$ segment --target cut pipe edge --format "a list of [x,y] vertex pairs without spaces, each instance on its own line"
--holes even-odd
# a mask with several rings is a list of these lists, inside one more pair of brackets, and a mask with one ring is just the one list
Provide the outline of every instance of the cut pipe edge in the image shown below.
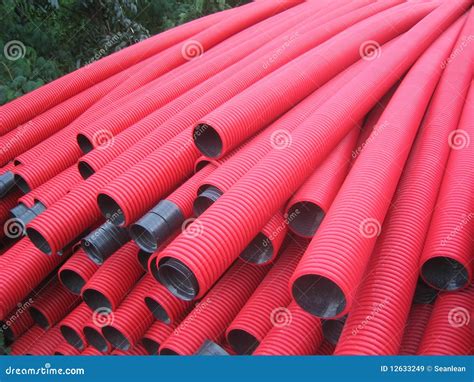
[[61,333],[65,340],[72,346],[79,350],[83,350],[85,346],[84,342],[81,337],[76,331],[76,330],[69,326],[65,325],[61,325],[60,328]]
[[142,340],[142,344],[148,354],[153,355],[157,355],[159,351],[159,349],[161,345],[156,341],[152,339],[147,337],[143,337]]
[[321,207],[314,203],[307,201],[302,201],[294,204],[288,208],[288,216],[295,216],[288,223],[290,229],[299,236],[306,238],[310,238],[314,236],[322,221],[325,215],[325,213]]
[[249,332],[243,329],[231,329],[227,335],[227,341],[236,352],[237,354],[242,355],[251,355],[259,345],[261,341],[258,341],[256,337]]
[[180,228],[185,219],[185,218],[180,208],[174,203],[166,199],[161,201],[152,209],[135,223],[130,226],[130,235],[139,248],[147,252],[155,252],[176,230]]
[[217,158],[221,156],[223,145],[221,138],[218,132],[211,126],[207,124],[199,124],[194,127],[193,132],[193,140],[195,144],[198,149],[204,156],[212,158]]
[[131,343],[129,339],[120,330],[113,326],[107,325],[102,328],[102,333],[106,340],[110,343],[116,348],[123,351],[128,351],[131,347]]
[[104,217],[108,220],[110,220],[114,225],[119,226],[123,226],[125,223],[125,217],[122,209],[118,203],[110,196],[106,194],[99,194],[97,198],[97,202],[99,209]]
[[149,261],[153,253],[140,249],[137,254],[137,258],[139,263],[143,269],[143,270],[147,272],[149,269],[148,267]]
[[86,154],[94,150],[94,146],[92,142],[88,137],[83,134],[78,134],[76,138],[77,139],[77,143],[79,147],[84,154]]
[[300,307],[309,313],[320,318],[331,319],[336,318],[345,310],[347,302],[345,295],[341,288],[334,282],[328,278],[314,274],[308,274],[297,278],[293,283],[292,290],[293,297]]
[[46,206],[43,205],[40,201],[36,201],[31,208],[26,206],[20,202],[17,206],[10,210],[10,216],[16,219],[21,222],[24,227],[43,212],[46,210]]
[[19,190],[24,194],[26,194],[30,192],[31,190],[31,188],[25,178],[24,179],[22,175],[16,174],[14,176],[14,182]]
[[34,228],[31,227],[27,227],[26,230],[27,235],[32,243],[42,252],[48,255],[52,255],[52,249],[46,238],[39,231]]
[[29,311],[32,318],[35,323],[42,328],[46,330],[50,328],[50,323],[48,319],[44,313],[36,307],[32,306]]
[[189,267],[179,260],[171,257],[163,257],[159,262],[158,266],[157,279],[177,298],[187,301],[193,300],[199,293],[199,284],[195,276]]
[[203,344],[201,346],[194,354],[194,355],[207,356],[227,356],[230,354],[229,353],[216,343],[210,340],[205,340]]
[[272,243],[270,239],[264,233],[260,232],[257,235],[241,253],[239,256],[243,261],[254,264],[259,265],[265,265],[273,259],[274,255],[274,248]]
[[87,179],[96,173],[92,166],[88,163],[80,160],[78,163],[78,170],[81,176],[85,181]]
[[157,320],[162,322],[166,324],[170,324],[171,320],[169,315],[165,308],[156,300],[149,296],[145,297],[145,303],[148,308],[155,318]]
[[439,290],[450,291],[455,291],[463,288],[469,285],[470,279],[468,269],[463,264],[451,257],[447,256],[435,256],[426,260],[422,266],[421,270],[421,274],[425,282],[429,285]]
[[72,294],[79,295],[81,294],[82,289],[86,283],[86,280],[78,273],[73,270],[69,269],[64,269],[58,272],[58,276],[61,282]]
[[12,171],[7,171],[1,175],[0,176],[0,199],[4,197],[14,188],[15,184],[15,176]]
[[113,307],[111,302],[102,292],[95,289],[90,288],[86,288],[82,293],[82,298],[84,302],[90,308],[94,311],[101,311],[106,308],[108,311],[113,311]]
[[199,216],[203,213],[217,201],[223,194],[221,190],[214,186],[209,185],[205,185],[199,190],[197,198],[193,201],[193,212],[195,216]]
[[439,292],[424,281],[422,277],[419,277],[415,291],[413,299],[413,304],[433,304],[437,297]]
[[88,326],[83,327],[83,332],[87,342],[99,351],[104,353],[108,351],[109,350],[109,346],[104,336],[95,328]]
[[333,345],[337,345],[338,342],[346,321],[347,319],[347,315],[338,319],[330,320],[325,320],[322,324],[322,329],[324,337],[327,341]]

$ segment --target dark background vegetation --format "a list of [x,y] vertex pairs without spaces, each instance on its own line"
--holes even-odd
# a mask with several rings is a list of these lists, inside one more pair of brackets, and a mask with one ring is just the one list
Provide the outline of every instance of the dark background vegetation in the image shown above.
[[[249,0],[1,0],[0,8],[0,105],[84,65],[93,60],[98,51],[106,47],[107,55],[149,36],[204,15],[249,2]],[[14,61],[7,60],[3,53],[5,44],[13,40],[21,41],[27,47],[24,58]]]

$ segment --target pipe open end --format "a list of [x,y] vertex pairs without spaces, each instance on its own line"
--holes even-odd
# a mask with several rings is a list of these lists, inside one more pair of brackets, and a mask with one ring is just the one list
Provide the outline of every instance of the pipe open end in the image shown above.
[[223,193],[217,187],[211,186],[207,186],[199,193],[198,197],[194,200],[193,207],[193,211],[195,216],[199,216],[203,213],[217,201],[221,197]]
[[170,257],[163,257],[159,262],[158,278],[165,287],[175,296],[186,301],[191,301],[199,294],[199,284],[193,272],[181,261]]
[[102,334],[99,331],[92,327],[88,326],[87,326],[83,328],[84,334],[84,335],[88,343],[95,348],[101,352],[107,352],[107,351],[109,347],[106,340]]
[[452,291],[465,287],[469,282],[469,276],[468,271],[464,266],[464,265],[452,258],[439,256],[440,257],[433,257],[424,263],[421,270],[424,280],[432,286],[439,290]]
[[65,269],[60,271],[58,275],[61,282],[70,292],[76,295],[80,295],[81,291],[84,286],[86,282],[76,271]]
[[48,329],[50,326],[50,324],[46,316],[39,310],[35,307],[31,307],[30,310],[30,314],[34,321],[37,325],[44,329]]
[[289,221],[289,226],[297,235],[308,238],[314,236],[322,221],[325,215],[324,211],[316,204],[309,202],[298,202],[291,206],[288,211],[288,216],[293,216],[294,218]]
[[15,175],[10,171],[6,171],[6,172],[0,175],[0,198],[2,198],[7,195],[10,191],[15,185]]
[[170,324],[171,320],[168,314],[161,304],[157,301],[150,297],[145,297],[145,302],[148,308],[155,318],[157,320],[162,322],[166,324]]
[[344,311],[346,304],[346,299],[344,293],[338,285],[326,277],[310,274],[298,278],[294,283],[292,289],[292,293],[295,300],[304,310],[318,317],[330,319],[335,317]]
[[77,137],[77,142],[79,146],[79,147],[84,154],[86,154],[90,152],[94,149],[94,145],[93,144],[89,139],[88,137],[82,134],[78,134]]
[[117,202],[111,197],[105,194],[99,194],[97,200],[99,208],[103,216],[113,224],[116,225],[121,226],[125,224],[125,217],[121,208]]
[[83,161],[79,161],[78,164],[78,169],[81,176],[84,180],[89,178],[90,177],[94,174],[95,174],[95,170],[88,163]]
[[82,297],[85,303],[94,311],[106,309],[112,312],[113,308],[109,299],[103,294],[99,291],[94,289],[85,289],[82,294]]
[[35,229],[31,227],[27,227],[26,231],[29,238],[32,243],[40,250],[44,253],[48,255],[52,255],[52,251],[51,247],[46,239],[40,232]]
[[105,260],[104,256],[103,256],[98,247],[94,245],[95,244],[84,239],[82,240],[81,241],[81,247],[86,254],[89,258],[91,260],[98,265],[102,265]]
[[102,328],[102,332],[107,341],[110,343],[116,348],[123,351],[126,351],[130,349],[131,345],[129,341],[123,333],[122,333],[117,329],[111,326],[106,326]]
[[[150,219],[147,218],[148,214],[141,219],[130,227],[130,235],[132,239],[137,245],[141,250],[151,253],[157,250],[159,245],[158,244],[159,237],[156,236],[156,230],[165,231],[159,236],[166,237],[169,230],[164,221],[159,217],[157,215],[151,214]],[[157,220],[153,230],[148,221],[153,217]],[[157,226],[161,224],[163,229],[161,229]]]
[[84,348],[84,342],[80,336],[74,329],[70,327],[65,325],[61,325],[60,328],[61,333],[67,342],[72,346],[79,350],[83,350]]
[[31,189],[27,182],[21,175],[17,174],[15,174],[14,177],[14,181],[19,190],[24,194],[30,193]]
[[216,158],[220,156],[222,152],[222,141],[217,131],[209,125],[205,124],[199,124],[194,128],[193,135],[193,139],[196,146],[202,154],[208,157],[212,158]]
[[238,329],[230,330],[227,337],[229,343],[236,352],[237,354],[242,355],[251,355],[259,345],[260,343],[255,337],[248,332],[244,330]]
[[343,319],[329,320],[324,321],[322,327],[323,335],[326,340],[333,345],[337,345],[338,342],[346,321],[345,316]]
[[160,350],[159,354],[162,355],[170,355],[179,356],[180,354],[168,348],[164,348]]
[[274,250],[273,245],[271,241],[267,236],[260,232],[249,244],[241,253],[239,257],[246,262],[259,265],[263,265],[267,263],[272,259],[274,254]]
[[160,344],[149,338],[145,337],[142,339],[142,343],[148,354],[153,355],[159,354],[158,353]]

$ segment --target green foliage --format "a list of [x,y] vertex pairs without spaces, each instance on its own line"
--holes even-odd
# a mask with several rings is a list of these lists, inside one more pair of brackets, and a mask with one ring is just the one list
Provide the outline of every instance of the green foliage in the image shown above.
[[[0,104],[5,103],[81,66],[157,33],[201,16],[248,2],[250,0],[3,0],[0,4]],[[16,53],[20,52],[18,59],[13,59],[4,52],[12,47],[12,42],[21,42]]]

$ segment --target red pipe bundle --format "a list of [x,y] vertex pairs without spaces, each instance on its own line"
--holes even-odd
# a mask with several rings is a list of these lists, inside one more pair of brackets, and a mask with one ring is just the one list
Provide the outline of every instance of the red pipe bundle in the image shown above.
[[286,316],[285,323],[281,325],[275,325],[268,333],[260,344],[253,353],[255,355],[314,355],[323,342],[323,335],[320,320],[301,309],[294,301],[286,308]]
[[268,332],[275,326],[285,326],[291,318],[288,314],[287,306],[291,301],[291,297],[288,290],[288,282],[306,248],[307,243],[290,239],[286,248],[284,248],[272,268],[226,330],[226,337],[227,341],[238,354],[251,354],[259,345]]
[[32,342],[34,342],[30,348],[23,355],[32,355],[39,356],[54,355],[54,351],[64,340],[60,332],[59,328],[56,326],[46,331],[41,337],[38,337]]
[[54,355],[67,356],[80,355],[81,353],[79,350],[70,344],[66,342],[62,342],[59,346],[58,345],[54,351]]
[[[437,206],[432,218],[421,261],[421,275],[427,283],[436,288],[450,291],[466,287],[472,282],[474,270],[474,193],[472,189],[474,182],[474,172],[472,168],[474,156],[474,86],[472,82],[471,84],[459,124],[455,130],[451,131],[448,140],[451,150],[437,202]],[[472,36],[474,32],[474,12],[471,11],[469,30]],[[470,60],[466,60],[471,68],[473,62],[471,53]]]
[[99,352],[104,354],[108,354],[112,349],[112,347],[102,334],[101,329],[110,322],[114,318],[110,314],[112,312],[99,310],[93,312],[92,319],[85,323],[82,330],[88,344]]
[[147,350],[148,354],[153,355],[158,354],[159,349],[162,343],[164,343],[168,337],[172,334],[176,326],[174,325],[170,325],[160,321],[155,321],[150,327],[144,335],[142,341],[143,347]]
[[92,311],[85,303],[81,303],[78,307],[73,310],[60,322],[59,327],[61,333],[66,341],[72,346],[78,349],[79,351],[84,349],[87,345],[86,339],[83,333],[83,328],[84,322],[87,322],[92,316]]
[[400,355],[416,355],[431,315],[433,308],[433,304],[413,304],[408,317],[404,333],[402,339],[399,352]]
[[455,293],[449,292],[440,294],[435,304],[429,321],[422,340],[419,346],[418,354],[425,355],[471,355],[472,347],[474,336],[469,324],[471,317],[470,315],[473,309],[474,297],[474,287],[472,286]]
[[136,257],[138,250],[137,246],[133,243],[129,242],[110,257],[93,275],[82,289],[82,297],[85,303],[93,310],[104,310],[115,311],[123,300],[143,275],[143,271]]
[[[44,329],[36,325],[34,325],[14,342],[11,348],[11,355],[25,355],[35,344],[37,342],[41,340],[45,333]],[[58,330],[59,336],[60,334]]]
[[111,353],[111,355],[120,356],[125,356],[132,355],[137,356],[148,355],[148,353],[146,349],[143,345],[139,344],[128,350],[114,349]]
[[101,352],[94,347],[93,346],[89,346],[79,355],[86,356],[100,356],[105,354]]
[[[125,351],[132,349],[137,346],[138,342],[146,331],[154,321],[153,316],[147,307],[144,300],[147,292],[152,288],[156,281],[148,276],[144,276],[136,285],[115,311],[110,313],[111,319],[102,329],[103,336],[116,348]],[[140,316],[140,321],[135,318]]]
[[8,314],[5,319],[0,321],[0,332],[4,337],[7,340],[12,342],[19,338],[22,334],[29,330],[34,324],[34,321],[29,312],[29,308],[33,302],[33,298],[29,298],[21,303],[20,303],[18,307],[13,311]]
[[256,267],[237,260],[219,281],[188,315],[161,346],[160,354],[193,355],[207,339],[219,343],[224,339],[225,330],[263,279],[269,267]]
[[62,284],[73,294],[80,295],[84,287],[94,274],[98,270],[99,266],[88,258],[84,251],[80,249],[65,262],[58,271],[58,277]]

